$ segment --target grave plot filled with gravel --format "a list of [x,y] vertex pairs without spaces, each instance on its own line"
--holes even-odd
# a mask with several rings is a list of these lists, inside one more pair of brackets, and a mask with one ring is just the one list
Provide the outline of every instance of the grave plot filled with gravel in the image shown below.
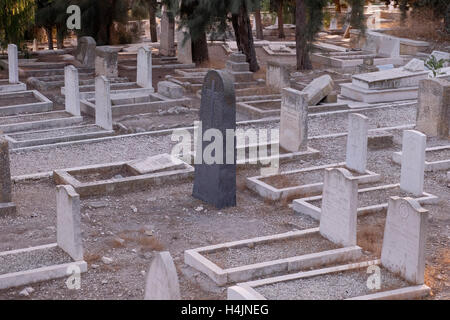
[[97,132],[101,131],[101,128],[94,125],[77,127],[72,127],[62,128],[57,130],[53,130],[24,133],[11,135],[11,137],[18,141],[22,141],[39,139],[43,139],[52,138],[70,135],[83,134]]
[[446,149],[438,150],[426,153],[426,161],[430,162],[441,161],[447,160],[450,161],[450,148],[448,148]]
[[258,244],[253,244],[243,247],[227,249],[205,254],[203,255],[222,268],[225,269],[264,262],[314,253],[329,250],[338,249],[339,247],[317,233],[316,234],[304,236],[293,239],[274,241],[268,243]]
[[64,118],[72,117],[72,115],[63,111],[60,111],[56,112],[42,113],[30,114],[26,114],[17,116],[1,117],[0,120],[0,125],[12,124],[19,123],[36,121],[49,120]]
[[381,290],[372,290],[367,287],[368,276],[372,275],[367,273],[367,268],[341,272],[301,279],[277,283],[263,286],[254,289],[269,300],[340,300],[345,299],[406,287],[412,285],[404,280],[383,268],[381,268]]

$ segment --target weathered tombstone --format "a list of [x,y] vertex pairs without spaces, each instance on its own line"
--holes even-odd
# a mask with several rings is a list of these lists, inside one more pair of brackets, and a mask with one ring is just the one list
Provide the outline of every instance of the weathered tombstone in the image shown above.
[[[234,86],[231,76],[227,72],[223,71],[212,70],[205,76],[202,93],[200,112],[200,126],[202,127],[197,129],[196,139],[195,162],[195,173],[193,193],[194,197],[215,206],[219,209],[236,205],[236,168],[235,137],[234,133],[236,128],[236,100]],[[209,137],[205,137],[205,133],[213,133],[210,129],[214,130],[214,136],[208,138],[214,139],[214,142],[203,141]],[[232,137],[227,133],[233,131]],[[213,159],[207,159],[205,156]]]
[[160,47],[160,51],[161,55],[168,56],[175,56],[175,46],[174,42],[175,32],[175,21],[173,13],[164,8],[163,11],[161,21],[161,28]]
[[0,137],[0,215],[16,213],[16,208],[12,200],[12,191],[10,171],[9,146],[8,141]]
[[403,134],[401,169],[401,177],[400,186],[402,190],[409,192],[417,196],[421,196],[423,193],[424,176],[426,145],[426,135],[420,132],[413,130],[405,130]]
[[367,117],[360,114],[355,114],[351,113],[349,116],[349,124],[347,141],[346,154],[346,168],[357,171],[359,173],[364,174],[366,171],[367,155],[368,133],[368,124],[369,120]]
[[14,84],[19,83],[19,77],[18,54],[18,50],[16,45],[14,44],[9,44],[8,47],[8,63],[9,79],[9,83]]
[[334,83],[332,79],[329,75],[324,75],[315,79],[302,90],[302,92],[308,94],[308,105],[311,106],[316,105],[324,98],[332,92],[334,87]]
[[145,300],[181,300],[181,296],[180,291],[178,277],[175,265],[169,252],[158,252],[155,256],[148,272],[145,289]]
[[83,251],[80,214],[80,197],[76,192],[72,186],[66,185],[59,185],[57,188],[57,240],[58,246],[64,250],[68,254],[76,261],[80,261],[83,260]]
[[307,150],[308,136],[308,111],[307,94],[291,88],[284,88],[282,91],[282,99],[280,121],[280,147],[290,152],[295,152]]
[[450,136],[450,82],[443,79],[438,79],[433,79],[421,80],[419,84],[418,109],[417,111],[416,130],[417,130],[431,137],[438,137],[446,139]]
[[381,263],[385,268],[394,273],[398,274],[408,281],[418,284],[424,284],[425,258],[425,248],[428,218],[428,211],[422,208],[417,201],[411,198],[390,197],[389,202],[384,234],[381,258]]
[[180,63],[187,64],[191,64],[193,63],[192,56],[192,46],[191,39],[188,28],[183,28],[177,32],[177,58]]
[[415,58],[411,60],[402,68],[405,70],[413,72],[424,71],[425,69],[425,65],[423,60],[417,59]]
[[110,83],[108,79],[104,76],[100,76],[95,79],[95,120],[97,125],[106,130],[113,130],[112,121],[112,112],[110,92]]
[[285,63],[281,63],[277,61],[267,61],[266,78],[266,82],[267,86],[277,89],[281,90],[281,89],[290,87],[290,74],[292,69],[291,65]]
[[94,68],[95,66],[96,52],[96,43],[95,41],[92,37],[86,36],[84,37],[79,38],[77,48],[75,55],[76,60],[77,60],[83,64],[83,66],[90,68]]
[[33,52],[37,52],[38,50],[38,44],[37,39],[34,39],[33,42],[33,46],[32,48]]
[[144,47],[138,48],[137,59],[137,84],[144,88],[149,88],[153,89],[152,78],[152,53],[150,49]]
[[115,77],[119,76],[118,75],[118,53],[121,49],[107,46],[100,46],[102,47],[97,47],[95,51],[96,55],[95,60],[95,76]]
[[158,92],[159,94],[171,99],[179,99],[183,98],[185,91],[183,87],[177,84],[170,81],[161,81],[159,82],[158,83]]
[[444,67],[446,67],[450,65],[450,53],[448,52],[440,51],[436,51],[436,50],[431,53],[432,54],[430,55],[435,57],[437,61],[441,61],[439,60],[443,59],[447,61],[444,63]]
[[80,107],[80,100],[79,81],[79,77],[78,70],[72,65],[66,66],[64,71],[65,73],[65,111],[75,116],[81,116]]
[[356,178],[354,178],[348,170],[341,168],[328,168],[325,172],[320,222],[320,234],[334,243],[344,246],[354,246],[357,242],[357,216],[358,194],[358,183]]

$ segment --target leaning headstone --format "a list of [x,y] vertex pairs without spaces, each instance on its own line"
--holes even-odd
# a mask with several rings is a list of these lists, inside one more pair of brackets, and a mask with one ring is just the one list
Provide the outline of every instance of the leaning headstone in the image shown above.
[[80,203],[80,197],[76,192],[72,186],[66,185],[59,185],[57,188],[57,240],[58,246],[64,250],[68,254],[76,261],[80,261],[83,260],[83,250],[81,228]]
[[405,130],[403,134],[401,169],[401,177],[400,186],[402,190],[409,192],[417,196],[422,196],[423,192],[424,176],[426,145],[427,136],[422,133],[414,130]]
[[110,83],[108,79],[104,76],[100,76],[95,79],[95,117],[96,125],[106,130],[113,130],[112,121],[112,110],[110,92]]
[[78,70],[72,65],[66,66],[64,71],[65,73],[65,111],[75,116],[81,116],[80,107],[80,100],[79,81],[79,77]]
[[95,66],[95,76],[115,77],[119,76],[118,75],[118,53],[121,49],[107,46],[96,47],[95,53],[96,51]]
[[307,86],[301,92],[308,94],[308,105],[310,106],[317,105],[319,102],[333,91],[334,85],[332,78],[328,75],[324,75],[314,80]]
[[95,41],[92,37],[87,36],[79,38],[78,43],[77,49],[75,55],[76,60],[78,60],[84,67],[93,68],[95,67],[96,52],[96,43]]
[[282,99],[280,121],[280,147],[290,152],[295,152],[307,150],[308,136],[308,111],[307,94],[291,88],[284,88],[282,91]]
[[189,32],[187,28],[180,29],[182,30],[177,31],[177,58],[180,63],[185,64],[191,64],[193,63],[192,56],[192,47],[191,38]]
[[169,252],[158,252],[155,256],[148,272],[145,288],[145,300],[181,300],[181,296],[180,291],[178,277],[175,265]]
[[[236,205],[236,168],[235,137],[234,133],[236,129],[236,100],[233,80],[227,72],[223,71],[212,70],[207,73],[203,83],[200,113],[200,128],[196,129],[195,172],[193,195],[194,197],[212,205],[219,209]],[[204,133],[211,133],[210,140],[214,139],[214,142],[203,141],[209,139]],[[233,132],[232,137],[228,137],[231,130]]]
[[357,216],[358,194],[358,183],[356,178],[354,178],[348,170],[341,168],[328,168],[325,172],[320,222],[320,234],[334,243],[344,246],[354,246],[357,242]]
[[346,168],[357,171],[359,173],[364,174],[366,171],[367,155],[368,133],[368,124],[369,118],[360,114],[355,114],[351,113],[349,116],[349,123],[347,143],[346,154]]
[[419,89],[418,104],[416,124],[416,129],[430,137],[439,137],[445,139],[450,138],[450,82],[446,80],[433,78],[435,79],[429,79],[421,80],[419,84]]
[[425,248],[428,218],[428,211],[422,208],[417,201],[411,198],[390,197],[389,202],[384,234],[381,258],[381,263],[385,268],[411,282],[419,285],[424,283],[425,261]]
[[19,83],[19,77],[18,54],[18,50],[16,45],[14,44],[9,44],[8,47],[8,63],[9,79],[9,83],[14,84]]
[[12,200],[12,189],[10,171],[9,145],[7,140],[0,138],[0,215],[16,213],[16,208]]
[[168,9],[163,9],[161,21],[161,28],[160,47],[160,51],[161,55],[168,56],[175,56],[175,46],[174,42],[175,32],[175,21],[173,13],[167,10]]
[[137,59],[137,84],[144,88],[149,88],[153,89],[152,78],[152,53],[150,49],[144,47],[138,48]]

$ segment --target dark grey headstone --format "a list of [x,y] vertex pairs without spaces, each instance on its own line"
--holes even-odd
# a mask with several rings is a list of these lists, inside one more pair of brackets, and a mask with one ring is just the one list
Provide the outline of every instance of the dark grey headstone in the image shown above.
[[[226,145],[227,129],[232,129],[235,133],[236,125],[236,101],[233,81],[230,74],[225,71],[221,71],[211,70],[205,77],[203,86],[200,113],[200,119],[202,126],[201,134],[203,138],[204,133],[209,129],[216,129],[220,131],[224,139],[223,144],[223,159],[222,163],[207,164],[202,160],[201,164],[195,164],[195,173],[193,193],[194,197],[212,205],[219,209],[236,205],[236,147],[234,134],[232,139],[233,145],[232,150],[233,154],[229,154],[227,157],[233,161],[227,161]],[[206,147],[212,143],[209,141],[204,141],[198,136],[198,144],[196,152],[202,154]]]

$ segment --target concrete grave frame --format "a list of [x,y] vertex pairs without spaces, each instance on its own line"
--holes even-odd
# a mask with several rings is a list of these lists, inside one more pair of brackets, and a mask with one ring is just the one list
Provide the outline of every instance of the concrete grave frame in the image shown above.
[[[449,159],[437,161],[425,161],[425,171],[435,171],[446,170],[450,169],[450,157]],[[450,145],[446,145],[442,146],[438,146],[434,147],[426,148],[425,152],[429,154],[431,154],[434,152],[438,152],[444,150],[450,150]],[[402,154],[401,150],[398,152],[394,152],[392,156],[392,158],[393,162],[397,164],[401,164]]]
[[38,102],[19,104],[7,106],[0,106],[0,116],[6,116],[17,115],[23,113],[34,113],[50,111],[53,109],[53,102],[39,92],[35,90],[30,90],[28,91],[22,91],[3,93],[0,94],[0,99],[5,98],[9,98],[13,100],[18,97],[25,96],[33,96]]
[[8,44],[8,62],[6,65],[8,70],[9,75],[8,79],[0,79],[0,93],[19,91],[26,91],[26,85],[19,81],[19,73],[18,50],[17,46],[13,44]]
[[230,283],[249,280],[256,277],[265,276],[275,273],[294,271],[306,268],[318,266],[327,263],[346,261],[359,258],[361,254],[361,248],[357,246],[351,246],[309,254],[269,261],[226,269],[221,268],[211,261],[206,258],[203,254],[211,253],[232,248],[236,248],[245,247],[251,245],[264,244],[276,241],[288,240],[305,237],[315,234],[320,234],[319,228],[313,228],[300,231],[293,231],[281,234],[267,236],[209,246],[185,251],[185,263],[190,266],[204,273],[214,281],[217,285],[222,286]]
[[[154,88],[147,88],[139,87],[136,82],[129,82],[117,83],[111,82],[111,96],[122,94],[127,95],[131,97],[136,95],[149,94],[154,92]],[[93,99],[95,96],[95,87],[94,83],[89,85],[79,85],[80,93],[80,99],[84,100]],[[61,87],[61,94],[65,96],[65,87]]]
[[4,93],[20,91],[27,91],[26,84],[25,84],[21,82],[15,83],[9,83],[9,80],[7,79],[0,79],[0,93]]

